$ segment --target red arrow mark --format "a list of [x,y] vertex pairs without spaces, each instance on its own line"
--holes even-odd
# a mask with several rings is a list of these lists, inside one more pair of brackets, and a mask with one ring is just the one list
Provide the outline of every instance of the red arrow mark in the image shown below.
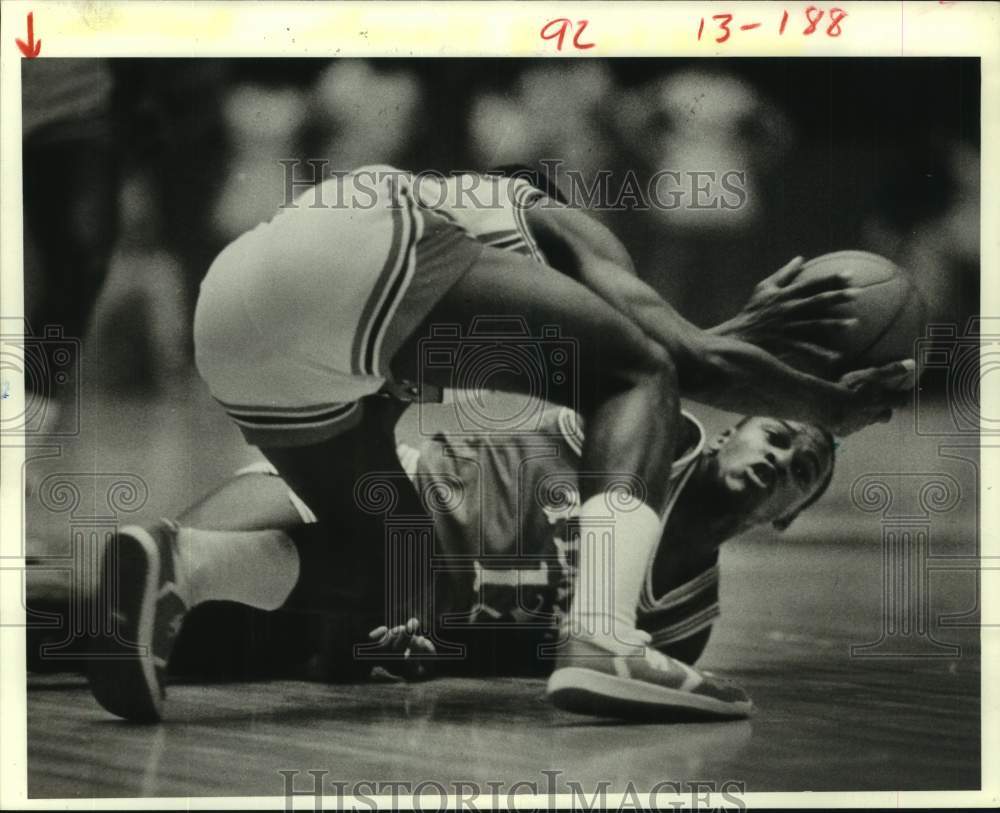
[[25,58],[32,59],[39,55],[41,44],[41,40],[35,41],[33,30],[33,12],[29,12],[27,16],[27,43],[20,39],[16,39],[16,43]]

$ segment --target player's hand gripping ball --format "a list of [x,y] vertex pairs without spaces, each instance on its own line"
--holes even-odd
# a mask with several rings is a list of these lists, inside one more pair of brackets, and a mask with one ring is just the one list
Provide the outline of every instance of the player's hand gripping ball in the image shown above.
[[[807,341],[818,343],[838,353],[840,358],[834,372],[842,376],[852,371],[883,367],[889,363],[913,358],[915,342],[925,331],[927,307],[921,295],[906,272],[884,257],[864,251],[840,251],[817,257],[805,263],[796,278],[797,284],[805,286],[831,279],[845,280],[850,299],[829,302],[821,319],[802,329],[801,334]],[[900,387],[913,386],[914,378],[903,375]],[[839,329],[828,330],[823,320],[839,323]]]
[[863,251],[842,251],[820,256],[805,263],[800,256],[758,284],[740,314],[713,330],[757,345],[798,369],[835,381],[852,370],[878,368],[890,362],[912,358],[914,341],[923,333],[926,309],[922,297],[904,272],[884,257]]

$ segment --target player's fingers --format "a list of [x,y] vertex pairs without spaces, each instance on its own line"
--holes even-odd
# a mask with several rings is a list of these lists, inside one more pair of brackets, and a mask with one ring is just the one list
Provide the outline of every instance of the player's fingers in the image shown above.
[[916,366],[913,359],[904,359],[876,367],[862,368],[849,371],[840,379],[840,383],[845,386],[874,383],[883,386],[888,382],[896,381],[908,377],[915,377]]
[[418,619],[414,617],[410,617],[407,621],[405,625],[405,632],[410,635],[414,635],[418,631],[420,624]]
[[785,349],[780,355],[785,360],[791,362],[794,367],[798,364],[805,364],[811,367],[818,366],[821,370],[828,371],[836,367],[842,361],[842,354],[836,351],[811,342],[793,340],[791,341],[785,340]]
[[885,377],[896,377],[914,374],[916,367],[913,359],[902,359],[902,360],[891,362],[882,366],[877,369],[879,375]]
[[916,373],[915,364],[912,359],[906,359],[901,361],[893,362],[876,369],[874,376],[883,387],[895,390],[907,390],[912,389],[916,382]]
[[796,256],[780,269],[764,279],[761,284],[766,285],[770,284],[780,288],[790,284],[801,271],[805,260],[800,256]]
[[389,643],[393,649],[401,649],[409,644],[412,638],[412,634],[406,625],[400,625],[389,631]]
[[867,392],[872,390],[877,374],[877,370],[870,368],[851,370],[845,374],[840,378],[839,383],[842,386],[857,392]]
[[409,637],[406,633],[403,626],[396,626],[390,629],[386,626],[381,626],[369,632],[369,638],[377,642],[382,649],[389,650],[399,650]]
[[782,320],[789,321],[855,318],[842,316],[837,309],[841,306],[850,303],[856,296],[853,288],[839,291],[826,291],[802,298],[791,298],[778,303]]
[[[802,299],[824,293],[841,293],[840,302],[848,302],[857,297],[857,288],[851,288],[851,283],[848,278],[840,274],[832,274],[825,277],[819,277],[796,282],[781,289],[779,298],[787,301],[791,299]],[[849,295],[843,295],[850,291]]]
[[803,319],[782,323],[781,330],[784,335],[800,333],[810,336],[821,334],[828,336],[836,336],[855,328],[860,324],[860,320],[853,318],[823,318],[819,319]]

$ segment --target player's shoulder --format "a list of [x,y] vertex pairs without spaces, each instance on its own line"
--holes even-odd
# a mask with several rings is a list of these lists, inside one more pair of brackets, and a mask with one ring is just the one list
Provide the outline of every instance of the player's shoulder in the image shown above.
[[[686,470],[703,453],[706,442],[706,433],[703,425],[692,413],[681,409],[681,431],[679,444],[672,467],[674,477]],[[576,451],[577,455],[581,454],[585,436],[585,426],[582,418],[576,411],[563,407],[553,408],[546,412],[542,423],[544,430],[551,434],[556,434],[564,438],[567,444]]]

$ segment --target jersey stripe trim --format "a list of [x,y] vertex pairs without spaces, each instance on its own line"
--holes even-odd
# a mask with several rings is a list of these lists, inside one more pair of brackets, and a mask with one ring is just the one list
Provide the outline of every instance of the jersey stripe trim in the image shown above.
[[557,418],[557,425],[564,439],[577,456],[581,456],[583,446],[584,438],[577,413],[567,407],[562,407],[558,413]]
[[539,263],[546,264],[547,262],[530,232],[524,213],[524,209],[541,198],[541,194],[526,182],[522,182],[515,191],[513,198],[514,202],[512,208],[515,223],[529,249],[531,256]]
[[520,234],[518,230],[514,229],[501,229],[476,235],[476,239],[484,243],[491,245],[510,238],[520,238]]
[[325,413],[295,416],[265,415],[243,415],[231,412],[227,412],[249,444],[264,448],[308,445],[325,441],[356,426],[362,413],[360,402],[342,403],[338,408]]
[[669,591],[658,599],[654,597],[651,581],[651,572],[640,598],[640,608],[646,611],[660,611],[674,608],[682,604],[690,602],[696,597],[707,590],[716,589],[719,582],[719,565],[715,564],[696,577]]
[[381,351],[386,332],[416,272],[416,248],[423,232],[419,211],[408,190],[402,189],[399,194],[406,206],[409,233],[404,255],[402,272],[396,276],[375,317],[370,340],[365,355],[365,365],[372,375],[380,375],[383,370]]
[[343,419],[359,406],[359,402],[350,402],[322,412],[295,415],[289,414],[259,414],[247,413],[227,409],[227,413],[234,421],[242,426],[253,428],[258,427],[274,428],[282,426],[295,428],[314,427],[331,424]]
[[504,240],[500,240],[493,242],[486,243],[488,246],[502,250],[515,250],[523,247],[527,254],[531,250],[520,236],[516,234],[512,237]]
[[654,630],[647,630],[651,636],[651,643],[658,649],[682,640],[712,625],[715,619],[721,616],[721,612],[718,602],[690,616],[683,621]]
[[373,329],[393,285],[403,275],[414,224],[410,207],[399,200],[395,178],[390,180],[390,206],[392,222],[392,235],[390,247],[384,264],[373,287],[372,292],[365,304],[352,347],[351,358],[351,372],[356,375],[374,375],[378,374],[369,365],[371,358]]
[[344,406],[344,402],[333,402],[304,406],[243,405],[229,403],[219,399],[215,399],[227,412],[250,416],[258,415],[262,416],[275,415],[284,415],[294,417],[305,415],[323,413]]

